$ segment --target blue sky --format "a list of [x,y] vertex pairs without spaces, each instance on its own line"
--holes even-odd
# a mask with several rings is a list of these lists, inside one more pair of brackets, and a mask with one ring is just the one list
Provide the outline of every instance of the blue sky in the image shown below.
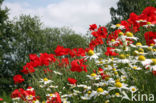
[[62,1],[63,0],[5,0],[5,2],[16,3],[17,3],[17,2],[22,4],[23,3],[27,3],[31,6],[28,7],[34,8],[35,6],[35,8],[40,7],[45,7],[49,4],[54,3],[58,3]]
[[85,34],[87,31],[89,27],[89,25],[93,24],[102,25],[106,25],[111,19],[109,8],[112,7],[116,7],[116,2],[117,4],[118,0],[4,0],[2,7],[7,7],[10,9],[9,14],[9,18],[12,19],[15,17],[19,18],[18,17],[23,14],[28,15],[34,16],[38,16],[43,24],[45,24],[42,26],[49,27],[62,27],[67,26],[72,29],[78,33]]

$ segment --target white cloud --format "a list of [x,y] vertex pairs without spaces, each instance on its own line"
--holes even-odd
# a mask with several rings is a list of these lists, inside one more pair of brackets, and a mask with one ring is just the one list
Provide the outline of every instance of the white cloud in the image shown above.
[[6,2],[5,1],[3,6],[7,6],[10,10],[10,17],[11,19],[16,16],[18,16],[22,14],[25,14],[36,15],[40,17],[42,22],[47,26],[52,27],[57,27],[68,26],[72,28],[78,33],[80,32],[81,33],[85,34],[88,29],[90,24],[96,23],[98,25],[104,25],[110,21],[111,19],[109,11],[109,8],[113,6],[113,7],[116,6],[116,2],[119,0],[63,0],[57,3],[49,4],[45,7],[35,8],[34,9],[32,4],[31,6],[29,3],[24,3],[22,4],[17,2],[13,3]]

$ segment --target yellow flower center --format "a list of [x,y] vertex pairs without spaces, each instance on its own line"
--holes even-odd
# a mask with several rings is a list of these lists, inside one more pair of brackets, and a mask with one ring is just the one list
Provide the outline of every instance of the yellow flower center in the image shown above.
[[136,70],[138,68],[136,66],[132,68]]
[[142,46],[142,45],[139,41],[137,44],[136,42],[136,46]]
[[119,96],[121,94],[119,93],[115,93],[116,96]]
[[137,51],[141,52],[144,52],[144,49],[141,48]]
[[121,77],[124,79],[126,79],[126,76]]
[[120,24],[116,24],[116,27],[120,27]]
[[114,71],[116,71],[116,68],[111,69]]
[[89,57],[90,56],[94,55],[94,51],[93,50],[89,50],[88,53]]
[[152,22],[147,22],[148,25],[152,24],[150,23]]
[[120,82],[120,79],[119,78],[114,81],[116,82]]
[[143,61],[145,61],[147,59],[142,55],[138,57],[138,60]]
[[156,65],[156,59],[152,59],[152,61],[151,65]]
[[150,45],[150,46],[154,46],[156,44],[153,43],[151,44]]
[[103,64],[103,61],[99,61],[99,64]]
[[121,59],[125,59],[126,57],[124,54],[120,54],[119,58]]
[[31,96],[30,94],[27,99],[29,100],[33,98],[32,94]]
[[119,32],[118,36],[123,36],[125,34],[123,32]]
[[119,75],[118,74],[117,70],[116,72],[114,72],[115,75]]
[[128,37],[133,37],[133,33],[129,32],[127,32],[126,35]]
[[48,79],[46,78],[44,78],[44,81],[48,81]]
[[105,91],[101,88],[99,88],[98,87],[97,92],[100,92],[98,93]]
[[88,91],[88,94],[91,94],[91,91]]
[[116,81],[115,86],[120,88],[121,86],[122,88],[122,83],[121,82],[117,82]]
[[96,73],[92,73],[91,75],[92,77],[96,76]]
[[54,95],[52,94],[48,94],[52,97]]
[[136,91],[136,89],[134,88],[132,88],[132,91]]
[[115,60],[114,59],[112,56],[111,60]]
[[111,42],[115,42],[115,39],[111,39]]

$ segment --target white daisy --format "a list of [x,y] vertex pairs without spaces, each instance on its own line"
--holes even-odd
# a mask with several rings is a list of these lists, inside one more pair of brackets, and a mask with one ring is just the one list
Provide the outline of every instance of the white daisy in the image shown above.
[[118,28],[116,29],[121,29],[122,30],[126,28],[124,26],[120,24],[115,24],[117,25],[112,25],[111,28],[115,29]]
[[101,54],[100,53],[96,53],[92,50],[91,49],[88,51],[88,55],[83,57],[86,59],[90,58],[88,59],[92,60],[90,59],[95,59],[95,60],[99,58],[97,57]]
[[138,89],[134,86],[132,86],[128,89],[133,93],[135,93]]
[[44,83],[44,85],[48,84],[54,81],[47,79],[49,78],[45,78],[43,79],[42,79],[38,82]]
[[97,73],[92,73],[91,75],[87,75],[88,78],[92,80],[99,80],[101,76],[96,74]]
[[127,87],[128,85],[124,83],[122,83],[119,81],[115,82],[115,83],[113,87],[108,87],[109,92],[110,91],[116,89],[120,90],[120,92],[123,88],[124,89],[128,90],[130,88]]
[[151,23],[152,22],[147,22],[147,24],[145,25],[142,26],[147,28],[150,27],[154,27],[156,25]]

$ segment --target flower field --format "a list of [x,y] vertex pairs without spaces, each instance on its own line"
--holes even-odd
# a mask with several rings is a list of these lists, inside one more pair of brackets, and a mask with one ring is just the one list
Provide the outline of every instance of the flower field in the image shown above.
[[108,31],[106,27],[98,26],[95,24],[90,25],[89,31],[92,39],[90,41],[87,48],[76,48],[72,49],[68,48],[58,45],[53,54],[44,53],[36,54],[29,54],[29,62],[25,64],[21,70],[20,69],[21,74],[17,74],[13,77],[15,88],[11,95],[11,103],[131,103],[135,102],[142,103],[152,102],[156,101],[154,95],[156,98],[156,31],[156,8],[152,7],[146,7],[139,16],[134,13],[131,13],[129,19],[121,21],[120,23],[109,26],[112,32]]

